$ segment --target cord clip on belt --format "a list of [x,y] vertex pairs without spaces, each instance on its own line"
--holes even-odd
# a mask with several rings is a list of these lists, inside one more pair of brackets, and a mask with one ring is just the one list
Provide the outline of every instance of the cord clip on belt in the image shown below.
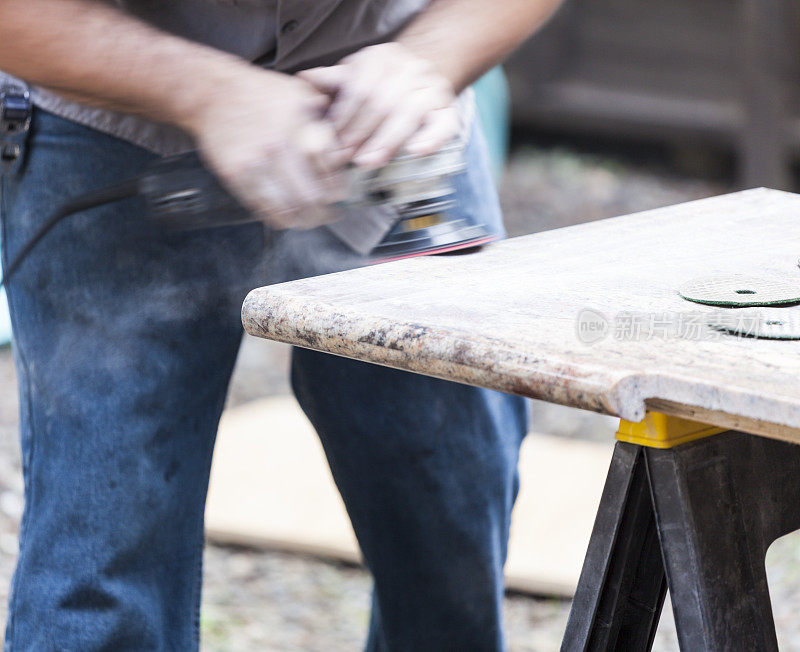
[[29,91],[25,87],[14,85],[7,85],[0,88],[0,174],[12,174],[21,163],[24,143],[30,127],[32,112],[32,108]]

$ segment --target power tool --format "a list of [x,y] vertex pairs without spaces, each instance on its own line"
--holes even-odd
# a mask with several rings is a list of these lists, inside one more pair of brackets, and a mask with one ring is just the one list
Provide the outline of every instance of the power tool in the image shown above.
[[[349,170],[349,199],[344,203],[356,206],[382,207],[378,219],[365,220],[363,211],[343,220],[325,226],[354,251],[365,256],[369,262],[383,262],[403,258],[479,247],[497,238],[483,223],[457,215],[454,177],[465,170],[464,143],[457,139],[432,155],[420,157],[400,156],[376,171],[365,171],[354,167]],[[144,197],[149,219],[166,231],[208,229],[257,221],[255,217],[232,196],[202,164],[196,151],[156,160],[137,176],[74,198],[61,206],[23,247],[6,269],[1,282],[7,281],[39,241],[58,223],[67,216],[100,205],[136,196]],[[5,87],[0,94],[0,135],[14,135],[0,142],[0,149],[7,171],[17,164],[21,155],[20,138],[30,127],[31,105],[26,89]]]

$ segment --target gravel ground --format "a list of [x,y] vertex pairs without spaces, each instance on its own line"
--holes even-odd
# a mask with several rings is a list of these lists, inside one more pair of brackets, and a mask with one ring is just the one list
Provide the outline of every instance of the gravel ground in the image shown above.
[[[208,545],[205,560],[205,588],[202,612],[203,648],[208,651],[351,651],[361,647],[368,616],[370,578],[359,568],[296,555],[223,546]],[[670,172],[658,163],[634,164],[616,156],[547,147],[527,147],[515,153],[501,189],[510,234],[515,235],[652,208],[725,192],[726,184],[682,177]],[[0,395],[0,624],[5,621],[7,589],[16,555],[16,531],[22,508],[22,485],[17,444],[17,414],[12,356],[8,348],[0,351],[0,381],[7,390]],[[569,601],[510,594],[506,602],[506,623],[511,651],[548,651],[558,649],[569,609]],[[800,600],[800,536],[791,535],[775,543],[768,556],[768,568],[782,650],[800,650],[800,622],[795,616]],[[231,405],[265,395],[289,392],[286,376],[289,360],[288,347],[248,338],[244,345],[229,397]],[[536,430],[566,436],[595,437],[607,436],[609,422],[604,417],[536,402],[533,409]],[[655,650],[677,650],[671,612],[665,608]]]

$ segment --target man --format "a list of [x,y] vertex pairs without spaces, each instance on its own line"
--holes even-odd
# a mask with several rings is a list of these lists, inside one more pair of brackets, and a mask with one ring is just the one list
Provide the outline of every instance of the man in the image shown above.
[[[147,229],[140,201],[131,200],[80,213],[49,234],[8,283],[21,402],[21,433],[26,500],[6,634],[6,650],[194,649],[198,643],[204,500],[215,431],[240,339],[239,306],[247,289],[279,280],[351,266],[360,261],[324,229],[312,228],[333,219],[345,163],[377,168],[402,149],[416,155],[432,152],[467,125],[455,97],[546,20],[557,0],[278,0],[158,2],[154,0],[0,0],[0,69],[31,84],[36,108],[21,164],[2,176],[3,258],[7,263],[64,199],[136,174],[156,156],[195,148],[224,184],[270,228],[266,245],[259,224],[163,237]],[[300,403],[318,430],[375,582],[368,650],[501,650],[502,569],[516,482],[517,450],[526,427],[523,403],[513,397],[296,349],[291,378]],[[497,220],[497,207],[479,134],[468,145],[469,171],[461,182],[462,204]]]

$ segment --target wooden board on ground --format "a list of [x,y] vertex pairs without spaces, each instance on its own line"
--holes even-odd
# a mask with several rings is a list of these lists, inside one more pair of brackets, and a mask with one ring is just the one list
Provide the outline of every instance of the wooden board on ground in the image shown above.
[[[358,547],[314,430],[291,397],[263,399],[226,411],[221,421],[206,512],[207,535],[211,540],[275,548],[352,561],[359,560]],[[520,467],[521,489],[513,519],[507,578],[508,588],[544,595],[571,596],[578,578],[611,453],[611,445],[532,434],[523,445]]]

